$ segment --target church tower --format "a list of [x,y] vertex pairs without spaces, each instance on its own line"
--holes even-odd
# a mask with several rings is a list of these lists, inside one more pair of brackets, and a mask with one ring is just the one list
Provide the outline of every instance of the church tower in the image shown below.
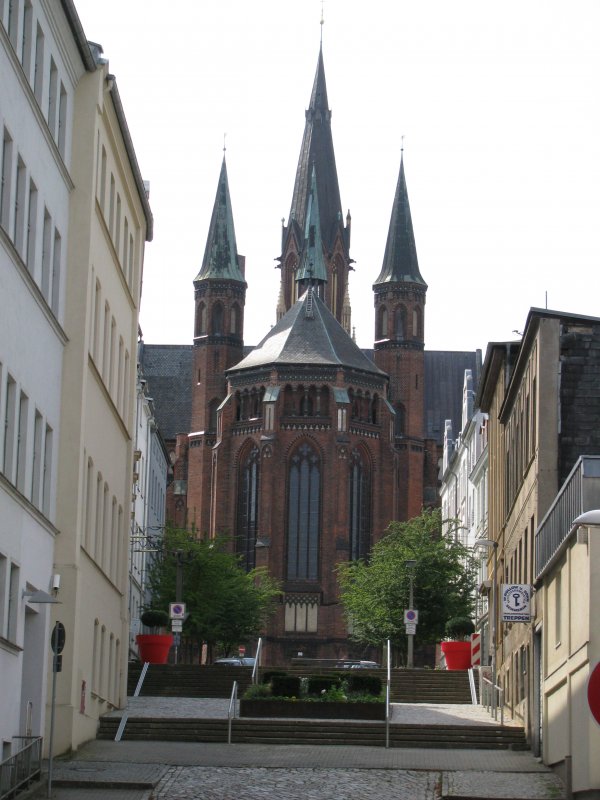
[[396,413],[394,442],[399,455],[397,480],[400,506],[397,510],[398,519],[407,519],[421,512],[423,493],[424,445],[424,313],[427,285],[420,274],[402,156],[386,245],[382,269],[373,287],[375,307],[375,364],[390,376],[389,400]]
[[244,256],[238,256],[225,158],[223,159],[202,265],[194,281],[195,313],[193,360],[191,430],[188,440],[188,526],[193,527],[200,533],[208,532],[210,525],[209,505],[211,465],[211,449],[215,442],[217,431],[217,410],[227,394],[226,370],[243,357],[243,330],[245,297],[247,285],[244,276]]
[[348,275],[352,262],[349,255],[350,239],[350,215],[343,219],[331,127],[331,112],[328,105],[322,49],[320,48],[316,73],[306,117],[304,132],[295,181],[288,224],[282,226],[282,252],[278,259],[281,270],[281,282],[277,312],[278,321],[293,306],[303,288],[302,281],[298,280],[297,273],[305,260],[306,227],[309,216],[317,210],[324,269],[326,279],[322,281],[322,299],[349,335],[351,331],[350,311],[347,291]]

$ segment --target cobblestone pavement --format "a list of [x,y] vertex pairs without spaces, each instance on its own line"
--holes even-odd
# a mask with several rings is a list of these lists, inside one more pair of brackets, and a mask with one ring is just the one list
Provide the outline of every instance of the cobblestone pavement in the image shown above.
[[243,769],[194,767],[172,767],[149,797],[153,800],[236,800],[264,800],[272,798],[280,798],[287,800],[370,800],[374,797],[405,798],[412,800],[433,800],[441,797],[441,774],[434,772],[375,770],[269,769],[265,768]]

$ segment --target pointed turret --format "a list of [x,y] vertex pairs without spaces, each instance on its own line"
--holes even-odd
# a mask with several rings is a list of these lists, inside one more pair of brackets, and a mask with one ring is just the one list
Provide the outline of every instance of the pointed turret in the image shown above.
[[296,275],[296,280],[304,286],[310,284],[320,287],[327,282],[327,273],[324,259],[323,246],[321,235],[320,217],[316,173],[315,167],[313,165],[311,180],[311,186],[308,201],[304,238],[304,245]]
[[374,285],[411,282],[427,286],[419,271],[416,248],[402,156],[399,175],[394,199],[382,269]]
[[[320,47],[316,72],[306,115],[304,132],[296,175],[289,218],[282,230],[282,255],[278,258],[282,271],[282,292],[286,311],[290,308],[297,298],[297,270],[305,268],[302,261],[307,220],[317,202],[319,211],[319,233],[322,243],[323,257],[322,261],[327,283],[322,296],[332,313],[341,321],[350,265],[349,248],[350,233],[349,224],[344,221],[341,204],[331,127],[331,113],[328,103],[322,48]],[[317,176],[313,186],[313,168]]]
[[200,270],[194,282],[210,278],[232,280],[246,283],[240,268],[240,260],[238,256],[226,167],[226,161],[224,156],[222,164],[202,265]]

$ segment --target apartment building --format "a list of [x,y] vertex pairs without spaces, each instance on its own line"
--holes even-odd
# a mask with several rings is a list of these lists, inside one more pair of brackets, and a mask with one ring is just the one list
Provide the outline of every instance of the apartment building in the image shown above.
[[0,419],[0,668],[5,689],[0,696],[0,731],[4,756],[19,748],[19,734],[44,734],[50,626],[61,620],[66,632],[61,674],[57,675],[56,752],[72,748],[94,736],[99,713],[123,702],[127,644],[127,549],[132,486],[136,345],[144,244],[152,235],[152,217],[116,85],[100,47],[87,42],[72,1],[0,0],[0,134],[1,138],[0,251]]
[[[497,569],[495,577],[499,598],[501,585],[522,584],[533,586],[536,575],[536,537],[541,523],[580,456],[600,455],[600,429],[598,425],[598,407],[600,392],[597,375],[600,364],[600,319],[535,308],[529,312],[521,342],[489,343],[476,403],[489,417],[489,503],[488,536],[497,543]],[[502,622],[499,602],[497,611],[495,651],[499,682],[503,688],[508,711],[523,722],[531,742],[539,745],[540,715],[536,709],[540,662],[537,656],[535,638],[544,626],[544,602],[534,594],[532,622]],[[492,552],[490,548],[489,567],[492,575]]]

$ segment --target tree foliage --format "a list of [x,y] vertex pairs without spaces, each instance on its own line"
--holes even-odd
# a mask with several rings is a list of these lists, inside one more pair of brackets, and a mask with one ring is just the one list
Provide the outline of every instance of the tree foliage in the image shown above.
[[416,560],[413,570],[413,606],[419,613],[415,643],[433,643],[443,638],[447,619],[468,616],[472,613],[475,576],[475,563],[468,549],[457,541],[441,536],[441,515],[439,510],[425,511],[419,516],[405,523],[391,522],[384,538],[374,545],[368,562],[360,561],[342,563],[338,568],[338,578],[341,590],[341,599],[355,640],[377,646],[389,638],[403,651],[405,647],[404,609],[409,608],[410,568],[404,563],[408,560]]
[[[260,568],[247,572],[240,567],[237,556],[228,551],[226,539],[203,541],[185,530],[167,529],[164,535],[163,548],[159,558],[155,560],[149,571],[149,583],[153,608],[168,610],[169,604],[177,599],[185,603],[188,616],[183,625],[183,633],[200,644],[206,642],[211,653],[216,646],[226,655],[239,644],[260,633],[273,609],[274,600],[281,590],[278,585],[268,574],[266,569]],[[182,596],[176,599],[177,569],[181,570]]]

